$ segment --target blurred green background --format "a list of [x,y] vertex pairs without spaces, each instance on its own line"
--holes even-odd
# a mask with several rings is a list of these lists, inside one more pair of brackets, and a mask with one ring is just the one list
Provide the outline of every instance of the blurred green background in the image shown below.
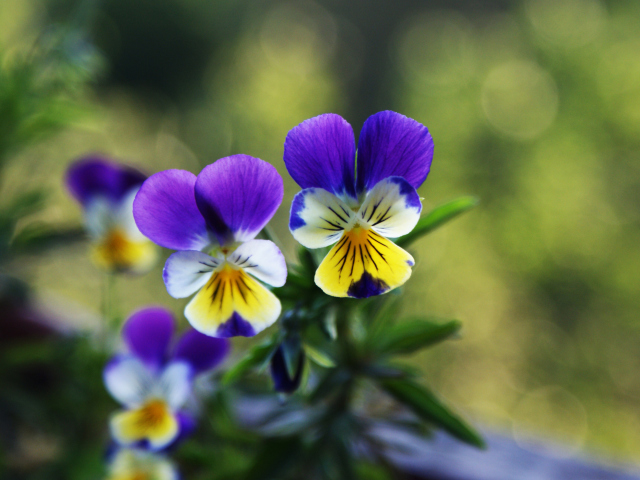
[[[294,261],[295,244],[287,228],[289,201],[299,189],[287,175],[282,158],[284,137],[291,128],[307,118],[329,111],[342,114],[357,133],[368,116],[383,109],[396,110],[428,126],[436,144],[431,174],[420,190],[426,209],[466,193],[480,197],[481,206],[415,245],[417,265],[404,291],[403,314],[427,312],[464,321],[463,337],[412,359],[436,390],[477,422],[514,436],[520,443],[535,435],[565,444],[565,452],[585,451],[601,457],[640,463],[640,3],[632,0],[429,1],[325,0],[312,1],[84,0],[2,0],[0,7],[0,47],[5,62],[24,51],[56,25],[65,24],[94,43],[101,69],[86,97],[87,111],[68,129],[11,156],[2,173],[2,199],[28,188],[46,186],[52,193],[36,220],[71,226],[81,223],[81,212],[62,187],[63,174],[70,161],[88,152],[102,152],[151,172],[173,167],[198,172],[203,166],[231,153],[246,153],[271,162],[285,177],[285,201],[272,222],[287,257]],[[35,286],[39,303],[63,323],[87,329],[98,324],[102,277],[87,258],[87,246],[74,244],[42,256],[23,258],[9,266],[14,274]],[[149,275],[121,278],[116,286],[122,314],[147,303],[166,305],[180,315],[185,303],[167,296],[158,266]],[[238,356],[247,343],[235,342]]]

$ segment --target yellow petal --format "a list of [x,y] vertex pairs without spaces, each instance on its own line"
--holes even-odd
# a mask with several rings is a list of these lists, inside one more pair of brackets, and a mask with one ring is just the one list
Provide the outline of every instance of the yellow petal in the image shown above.
[[360,225],[350,230],[345,232],[340,240],[327,255],[316,272],[315,279],[316,284],[328,295],[339,297],[365,298],[385,293],[405,283],[411,275],[411,268],[414,264],[413,256],[373,230]]
[[274,323],[280,315],[281,309],[280,301],[268,290],[239,267],[227,263],[220,269],[215,271],[208,282],[185,308],[185,316],[194,328],[205,334],[218,337],[252,336]]
[[129,445],[147,439],[153,448],[161,448],[172,442],[179,433],[179,426],[177,420],[164,401],[160,400],[150,400],[139,408],[118,413],[111,418],[111,429],[114,437],[120,444]]
[[156,260],[157,252],[156,246],[148,240],[134,240],[130,238],[120,229],[113,229],[99,242],[92,247],[92,259],[98,267],[111,271],[124,271],[141,272],[150,268]]

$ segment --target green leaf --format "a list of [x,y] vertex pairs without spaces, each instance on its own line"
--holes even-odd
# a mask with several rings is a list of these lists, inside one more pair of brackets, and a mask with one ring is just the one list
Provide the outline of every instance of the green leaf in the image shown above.
[[14,254],[32,254],[44,251],[54,247],[68,244],[80,241],[86,238],[86,234],[83,228],[76,228],[60,229],[36,223],[27,226],[15,235],[11,242],[11,248]]
[[327,376],[323,377],[315,389],[311,394],[309,398],[311,403],[315,403],[332,394],[339,391],[344,388],[346,384],[353,379],[348,371],[338,368],[328,370]]
[[300,356],[302,353],[302,348],[299,335],[288,335],[283,341],[281,345],[285,364],[289,378],[295,378],[300,364]]
[[444,323],[437,323],[424,319],[414,319],[416,320],[402,321],[382,331],[376,338],[372,340],[372,349],[379,354],[390,355],[402,355],[411,354],[417,351],[442,341],[457,333],[461,327],[461,323],[456,320],[451,320]]
[[478,198],[468,196],[456,199],[433,209],[429,214],[421,218],[412,232],[396,239],[395,243],[403,248],[407,247],[416,240],[440,226],[474,207],[478,204]]
[[403,379],[390,379],[379,382],[383,389],[397,400],[405,405],[421,418],[440,427],[455,437],[478,448],[485,448],[485,443],[479,434],[446,406],[430,391],[412,381]]
[[306,355],[318,365],[327,368],[332,368],[336,366],[335,361],[331,358],[324,352],[310,345],[305,343],[304,348]]
[[244,478],[244,480],[267,480],[283,478],[285,472],[291,467],[294,462],[299,461],[302,454],[303,444],[301,439],[295,435],[288,437],[276,437],[270,438],[264,441],[261,448]]
[[337,310],[334,306],[330,306],[325,308],[325,312],[320,323],[320,327],[322,331],[329,339],[333,341],[337,339]]
[[236,381],[247,371],[255,367],[263,367],[268,362],[278,346],[277,338],[272,338],[271,340],[263,344],[255,346],[249,351],[247,355],[226,372],[222,378],[223,385],[228,385]]

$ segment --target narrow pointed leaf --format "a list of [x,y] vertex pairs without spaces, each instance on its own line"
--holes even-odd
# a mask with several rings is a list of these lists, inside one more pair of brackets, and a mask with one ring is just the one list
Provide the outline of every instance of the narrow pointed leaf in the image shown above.
[[310,359],[320,366],[327,368],[332,368],[336,366],[335,362],[330,356],[318,349],[308,344],[304,344],[304,348],[305,352],[309,359]]
[[401,322],[387,329],[382,335],[378,335],[372,342],[372,349],[379,354],[388,355],[403,355],[415,353],[417,351],[442,341],[457,333],[461,327],[461,323],[456,320],[452,320],[445,322],[436,322],[424,319],[416,319]]
[[282,343],[282,351],[289,378],[293,379],[296,375],[299,367],[300,361],[299,359],[302,352],[299,335],[287,337]]
[[485,448],[485,442],[478,433],[445,405],[430,391],[424,387],[408,380],[398,380],[394,379],[379,382],[383,389],[393,397],[413,411],[419,417],[438,426],[462,441],[479,448]]
[[474,197],[461,197],[435,208],[428,214],[420,219],[415,228],[408,234],[396,239],[395,243],[403,248],[407,247],[416,240],[452,219],[469,210],[478,204],[478,199]]
[[259,345],[253,347],[244,358],[243,358],[225,373],[222,379],[223,385],[228,385],[238,380],[244,373],[253,368],[261,368],[265,366],[277,348],[277,343],[272,338],[269,342]]

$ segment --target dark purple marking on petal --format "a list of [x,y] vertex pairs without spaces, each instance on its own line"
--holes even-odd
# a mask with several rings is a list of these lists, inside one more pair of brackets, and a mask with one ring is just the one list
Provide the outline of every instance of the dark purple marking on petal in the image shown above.
[[355,145],[353,129],[350,124],[337,114],[324,114],[304,121],[288,133],[284,146],[284,162],[289,173],[299,186],[304,189],[314,187],[322,188],[339,196],[345,194],[351,197],[356,198],[355,185]]
[[166,359],[168,346],[174,331],[175,324],[173,314],[165,308],[159,307],[150,307],[138,311],[129,318],[124,325],[122,331],[123,339],[130,352],[151,368],[157,370],[163,365]]
[[196,176],[190,172],[182,170],[166,170],[155,174],[145,181],[135,198],[133,206],[133,214],[137,225],[141,232],[154,242],[166,248],[178,250],[199,250],[210,244],[210,238],[205,221],[197,207],[194,190],[196,181]]
[[221,338],[210,337],[195,330],[189,330],[181,336],[174,349],[173,359],[185,361],[191,366],[194,375],[197,375],[213,368],[222,362],[230,350],[230,344],[228,340]]
[[103,196],[116,203],[123,199],[131,189],[139,187],[145,180],[147,176],[141,172],[129,166],[117,163],[100,156],[88,156],[74,162],[68,169],[66,175],[66,184],[73,197],[84,206],[97,196]]
[[357,179],[357,192],[369,191],[382,179],[392,176],[401,176],[416,189],[426,180],[432,162],[434,145],[432,138],[427,128],[418,122],[403,115],[390,111],[384,111],[375,114],[368,118],[363,125],[358,144]]
[[416,264],[413,261],[409,260],[406,261],[406,263],[410,266],[412,267]]
[[234,155],[223,158],[204,168],[197,178],[195,186],[195,194],[197,205],[211,230],[215,232],[221,244],[237,241],[244,242],[253,239],[272,217],[281,203],[284,194],[283,181],[275,168],[263,160],[246,155]]
[[179,432],[175,439],[165,447],[159,450],[159,452],[166,453],[172,452],[194,432],[197,426],[197,420],[192,414],[183,410],[177,412],[175,415],[178,422]]
[[273,355],[270,362],[270,370],[274,385],[274,389],[279,392],[290,394],[297,390],[301,381],[305,358],[305,353],[301,350],[298,360],[295,377],[290,379],[285,361],[282,344],[280,345]]
[[230,319],[218,327],[216,334],[219,338],[227,338],[239,336],[246,337],[254,336],[256,332],[251,324],[240,316],[237,312],[234,312]]
[[389,286],[383,281],[372,276],[372,275],[365,271],[359,280],[352,283],[349,288],[347,293],[349,297],[358,298],[366,298],[382,294],[389,290]]
[[399,192],[405,199],[405,206],[408,208],[412,208],[421,211],[422,209],[422,203],[419,195],[414,187],[402,177],[395,176],[389,178],[390,182],[394,183],[399,186]]
[[305,193],[306,192],[302,191],[296,194],[292,202],[290,213],[290,218],[289,227],[291,231],[293,231],[306,225],[306,222],[299,216],[300,212],[304,210],[305,206]]

